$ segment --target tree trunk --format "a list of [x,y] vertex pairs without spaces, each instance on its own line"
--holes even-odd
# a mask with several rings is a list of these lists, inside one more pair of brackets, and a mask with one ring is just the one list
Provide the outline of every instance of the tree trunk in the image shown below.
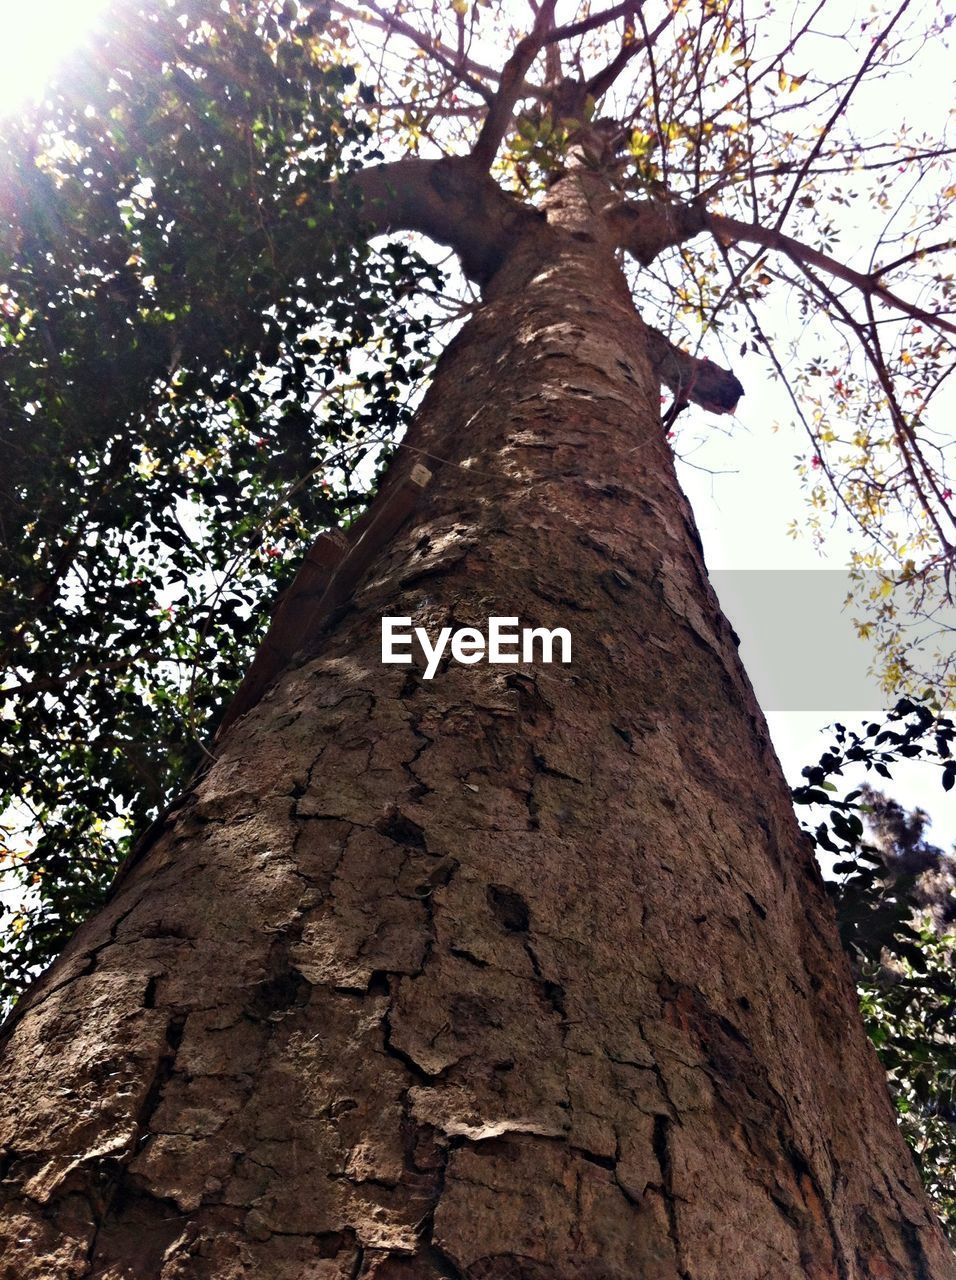
[[[534,235],[521,238],[487,289],[484,304],[447,351],[394,473],[423,460],[436,474],[418,507],[307,658],[226,735],[217,761],[113,896],[20,1006],[7,1031],[0,1139],[6,1151],[3,1276],[162,1280],[436,1280],[792,1280],[943,1280],[956,1270],[898,1131],[881,1069],[866,1042],[829,907],[726,621],[707,582],[698,538],[663,436],[646,335],[610,249],[559,189]],[[572,632],[571,664],[445,665],[435,679],[380,661],[380,618],[405,614],[431,633],[504,615]]]

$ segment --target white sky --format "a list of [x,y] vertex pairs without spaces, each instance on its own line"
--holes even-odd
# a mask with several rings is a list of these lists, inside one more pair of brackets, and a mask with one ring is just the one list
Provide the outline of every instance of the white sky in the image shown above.
[[99,13],[109,0],[0,0],[0,113],[7,112],[37,93],[58,63],[91,29]]
[[[795,541],[786,534],[788,524],[806,515],[805,497],[794,466],[797,456],[805,460],[812,451],[803,427],[795,426],[793,408],[782,386],[770,379],[764,357],[751,354],[734,360],[734,369],[747,390],[735,417],[732,438],[722,434],[720,421],[691,409],[677,425],[698,413],[685,432],[692,441],[709,422],[718,428],[691,462],[723,474],[712,474],[679,464],[680,480],[693,506],[711,572],[728,570],[841,571],[847,566],[851,549],[866,549],[835,521],[821,556],[807,537]],[[875,84],[862,86],[853,102],[873,135],[885,129],[891,136],[903,121],[916,132],[938,130],[955,102],[953,50],[940,40],[927,43],[909,68]],[[765,711],[773,741],[791,785],[799,784],[801,767],[815,762],[831,740],[824,727],[836,720],[854,728],[882,714],[878,703],[866,712],[846,709],[834,701],[825,710],[769,711]],[[938,767],[914,761],[894,764],[892,783],[871,775],[871,781],[909,808],[922,807],[932,816],[929,839],[946,850],[956,845],[956,790],[943,792]],[[793,71],[801,73],[809,56],[820,78],[847,72],[847,48],[834,40],[821,39],[799,48]],[[849,615],[834,601],[833,616],[824,620],[829,644],[842,632],[840,656],[846,663],[856,653],[861,670],[869,666],[873,655],[869,645],[857,638]],[[880,231],[880,218],[858,203],[856,213],[861,231],[858,240],[845,233],[835,254],[839,257],[855,243],[866,253]],[[843,0],[837,11],[848,26],[875,13],[888,14],[893,6],[861,0]],[[748,664],[748,636],[757,634],[752,613],[734,613],[727,602],[727,612],[742,641],[741,655]],[[817,648],[808,647],[803,660],[810,674],[832,662],[832,651],[823,643]],[[937,426],[947,412],[956,415],[953,395],[936,405]],[[781,337],[800,319],[781,316]],[[780,22],[789,22],[789,6],[780,7]],[[762,685],[751,668],[751,675],[759,699]],[[851,786],[866,776],[846,773]],[[954,229],[942,227],[940,240]],[[704,351],[719,360],[719,351]]]
[[[718,591],[723,570],[771,570],[775,572],[842,570],[847,561],[851,540],[835,528],[821,557],[806,538],[795,541],[785,533],[790,520],[804,512],[804,497],[793,466],[794,456],[807,454],[806,435],[784,424],[776,434],[771,428],[776,416],[787,425],[790,415],[781,389],[769,381],[760,358],[751,357],[752,373],[745,358],[737,372],[748,390],[740,405],[732,439],[716,433],[711,445],[693,457],[696,463],[727,472],[712,475],[685,465],[678,466],[681,482],[693,506],[704,545],[708,569],[716,575]],[[881,714],[877,704],[868,712],[832,706],[824,710],[765,711],[774,745],[791,785],[798,785],[802,767],[815,763],[831,741],[824,727],[836,720],[854,728]],[[938,768],[918,762],[904,762],[894,766],[892,784],[873,775],[871,780],[909,808],[922,807],[932,816],[931,840],[948,851],[956,842],[956,790],[943,792]],[[834,608],[835,617],[827,620],[829,640],[843,619],[844,654],[858,654],[861,668],[870,664],[871,648],[856,636],[849,616]],[[725,602],[733,626],[741,638],[741,655],[748,666],[748,638],[757,635],[756,619],[746,613],[734,613]],[[808,671],[832,660],[824,647],[804,655]],[[753,663],[749,669],[759,700],[762,692]],[[862,772],[849,774],[847,790],[865,776]],[[707,421],[700,412],[694,427]]]

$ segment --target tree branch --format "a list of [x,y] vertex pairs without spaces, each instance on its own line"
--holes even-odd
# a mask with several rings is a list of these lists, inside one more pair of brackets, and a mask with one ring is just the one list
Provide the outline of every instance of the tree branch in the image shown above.
[[707,213],[699,202],[688,204],[663,199],[651,200],[638,201],[623,200],[607,212],[607,224],[616,245],[632,255],[641,265],[648,265],[666,248],[691,238],[707,228]]
[[470,157],[473,165],[484,170],[489,169],[513,117],[516,104],[522,94],[525,76],[543,45],[545,36],[552,25],[556,0],[544,0],[536,15],[532,31],[520,40],[503,69],[498,88]]
[[883,264],[875,270],[874,274],[878,276],[884,275],[914,261],[918,261],[932,254],[949,250],[956,248],[956,239],[950,239],[916,249],[888,263]]
[[703,226],[710,230],[718,241],[744,241],[758,244],[781,253],[801,267],[809,264],[859,289],[865,297],[878,299],[886,305],[947,333],[956,335],[956,324],[903,299],[881,284],[878,273],[869,274],[856,271],[821,251],[806,245],[773,227],[768,228],[755,223],[745,223],[724,215],[703,212]]
[[398,14],[385,12],[372,0],[364,0],[371,13],[365,14],[339,0],[332,0],[333,6],[344,17],[373,26],[389,34],[393,32],[404,37],[466,83],[490,105],[493,99],[493,91],[480,81],[483,76],[493,80],[498,78],[498,73],[491,68],[466,57],[461,58],[438,41],[420,32],[402,19]]
[[[635,39],[633,27],[626,28],[620,49],[614,59],[588,81],[585,91],[596,99],[600,98],[611,88],[626,65],[635,55],[645,49],[652,47],[661,33],[673,22],[676,16],[676,9],[668,12],[655,29],[640,40]],[[630,19],[640,7],[632,3],[626,9],[626,14]]]
[[661,382],[673,392],[676,407],[692,402],[709,412],[717,414],[732,414],[744,391],[743,386],[732,372],[717,365],[708,359],[700,359],[677,347],[663,334],[652,326],[645,324],[652,367]]
[[489,176],[476,173],[471,157],[451,157],[435,160],[410,158],[370,167],[350,177],[349,182],[361,196],[359,215],[369,226],[371,234],[402,230],[416,231],[452,248],[459,257],[466,276],[480,285],[486,282],[498,267],[504,255],[523,228],[540,221],[540,213],[503,192]]
[[[816,451],[819,444],[817,433],[808,420],[801,400],[794,389],[774,346],[763,329],[749,299],[745,295],[742,300],[754,332],[759,340],[778,378],[784,387],[795,413]],[[835,497],[850,521],[856,525],[864,536],[871,536],[884,552],[889,550],[881,537],[865,527],[857,510],[849,503],[825,458],[821,456],[821,465]],[[718,239],[718,248],[728,270],[732,275],[734,270],[725,244]]]
[[623,16],[627,16],[640,6],[635,4],[635,0],[625,0],[625,2],[576,22],[555,28],[546,34],[542,43],[547,45],[586,34]]
[[835,123],[843,116],[850,99],[865,75],[883,42],[909,7],[911,0],[904,0],[872,44],[846,91],[824,126],[820,129],[817,139],[807,156],[781,208],[775,224],[776,228],[780,228],[802,187],[807,171],[812,167]]

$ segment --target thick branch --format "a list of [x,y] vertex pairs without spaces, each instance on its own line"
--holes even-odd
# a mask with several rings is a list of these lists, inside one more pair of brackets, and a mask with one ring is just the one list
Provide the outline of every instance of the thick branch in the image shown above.
[[687,204],[662,199],[639,201],[623,200],[607,213],[607,223],[616,244],[630,254],[643,265],[649,265],[665,248],[682,243],[707,228],[706,213],[699,201]]
[[362,197],[360,216],[370,225],[373,233],[407,230],[420,232],[457,252],[465,274],[479,285],[487,281],[497,268],[516,235],[525,226],[540,220],[540,214],[505,194],[491,178],[477,172],[468,157],[433,160],[409,159],[367,168],[351,178]]
[[576,22],[555,28],[544,37],[544,44],[556,43],[588,33],[622,17],[632,14],[638,6],[634,0],[625,0],[625,2]]
[[663,334],[652,326],[646,325],[651,363],[660,381],[672,391],[676,405],[695,403],[708,412],[719,414],[733,413],[740,398],[744,393],[743,386],[732,372],[717,365],[708,359],[700,359],[678,348]]
[[532,31],[520,40],[504,67],[497,92],[491,105],[470,158],[476,166],[486,170],[490,167],[513,117],[515,106],[521,95],[525,77],[541,48],[546,34],[552,27],[556,0],[544,0],[536,15]]
[[703,212],[703,224],[720,242],[741,241],[758,244],[768,249],[782,253],[800,266],[813,266],[859,289],[865,297],[878,299],[886,305],[945,332],[956,335],[956,325],[931,312],[906,301],[880,283],[879,275],[860,272],[772,227],[742,222],[727,216]]

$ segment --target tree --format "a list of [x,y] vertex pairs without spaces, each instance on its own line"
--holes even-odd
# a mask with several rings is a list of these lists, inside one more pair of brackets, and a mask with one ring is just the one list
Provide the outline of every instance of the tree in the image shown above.
[[[732,264],[727,290],[751,303],[771,250],[804,274],[818,301],[863,341],[883,391],[881,447],[896,447],[900,473],[848,478],[853,494],[911,503],[939,540],[920,571],[926,581],[947,562],[945,479],[899,404],[885,347],[885,311],[937,334],[921,366],[927,397],[953,327],[941,310],[906,301],[885,270],[858,271],[782,230],[793,206],[810,202],[825,155],[855,153],[837,134],[853,91],[890,56],[907,5],[875,26],[872,43],[845,82],[819,90],[833,110],[804,150],[794,136],[762,171],[757,148],[785,128],[753,106],[757,84],[803,89],[788,69],[796,36],[764,64],[748,24],[721,6],[664,8],[655,22],[635,3],[556,19],[554,0],[540,0],[498,73],[471,47],[480,11],[336,10],[355,49],[371,30],[409,40],[422,54],[406,72],[405,145],[436,135],[445,154],[387,160],[303,195],[335,211],[357,190],[364,232],[414,230],[452,247],[481,298],[440,357],[430,387],[368,511],[341,537],[323,535],[284,604],[201,775],[137,846],[100,910],[18,1005],[5,1030],[2,1148],[7,1276],[534,1277],[950,1277],[956,1269],[897,1127],[882,1071],[867,1044],[830,907],[707,573],[661,420],[659,384],[674,391],[667,428],[686,401],[718,414],[732,410],[742,389],[733,372],[681,349],[639,316],[621,255],[637,263],[637,294],[667,259],[690,263],[709,315],[722,308],[695,240],[706,233]],[[381,617],[410,617],[419,627],[484,626],[491,615],[572,632],[571,663],[443,663],[437,677],[381,661]],[[724,59],[735,78],[729,124],[704,106]],[[378,111],[389,110],[390,41],[379,58]],[[281,43],[254,7],[253,28],[278,62]],[[735,243],[759,246],[749,269],[729,256]],[[753,200],[748,221],[719,206]],[[275,206],[245,192],[263,221]],[[862,319],[835,287],[859,296]],[[599,61],[610,32],[620,46]]]
[[[400,393],[422,374],[428,325],[404,316],[401,290],[421,288],[432,274],[399,244],[377,254],[356,239],[343,183],[372,147],[369,126],[343,106],[342,92],[356,75],[308,35],[308,23],[281,26],[255,5],[232,12],[204,2],[187,15],[165,5],[115,13],[95,52],[23,119],[3,120],[0,229],[2,412],[0,483],[0,662],[3,667],[0,808],[10,836],[0,854],[24,883],[25,899],[9,919],[0,953],[0,1003],[7,1007],[38,967],[49,962],[102,897],[133,833],[146,827],[202,761],[208,723],[241,675],[277,584],[286,586],[316,527],[350,521],[367,484],[356,479],[408,415]],[[315,198],[334,173],[341,187],[335,210]]]
[[884,953],[863,968],[862,980],[863,1008],[870,1035],[889,1074],[904,1130],[919,1159],[924,1180],[945,1220],[952,1224],[956,1210],[956,1188],[953,1174],[956,1150],[956,1048],[952,1032],[956,989],[952,979],[956,913],[956,879],[954,859],[926,840],[927,815],[919,810],[909,813],[887,796],[868,788],[863,792],[870,812],[870,827],[889,874],[897,883],[903,881],[920,930],[917,948],[902,956]]
[[852,964],[867,1031],[886,1070],[903,1132],[918,1161],[922,1178],[950,1235],[956,1225],[954,1075],[953,1009],[956,1004],[953,957],[956,876],[953,859],[925,839],[929,818],[923,810],[908,811],[866,781],[840,798],[838,779],[844,779],[844,770],[891,778],[895,762],[920,756],[941,768],[944,786],[953,784],[953,721],[947,716],[934,714],[926,702],[903,699],[890,711],[887,724],[870,723],[860,732],[835,724],[834,738],[817,765],[803,769],[807,783],[793,792],[797,806],[807,806],[814,817],[804,831],[826,855],[836,855],[826,887],[834,900],[841,939]]

